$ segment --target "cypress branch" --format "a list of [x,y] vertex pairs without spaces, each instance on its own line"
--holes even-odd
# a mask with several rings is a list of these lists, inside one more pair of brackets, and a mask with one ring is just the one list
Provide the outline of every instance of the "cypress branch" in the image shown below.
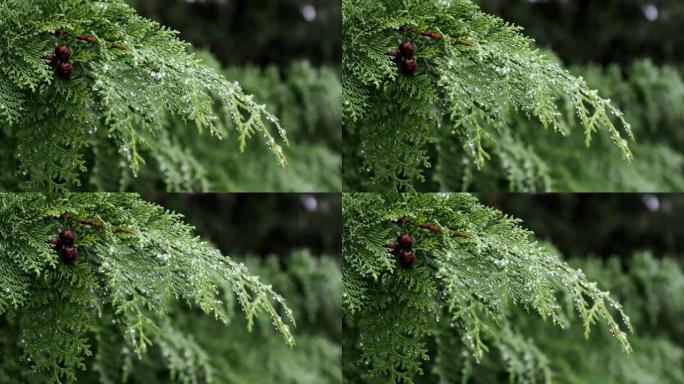
[[447,190],[500,191],[502,185],[507,185],[510,190],[523,192],[527,191],[644,192],[676,192],[684,189],[684,159],[679,150],[684,144],[680,128],[684,120],[684,84],[680,69],[670,66],[657,66],[648,60],[637,60],[626,68],[617,65],[603,66],[590,65],[570,68],[572,72],[585,78],[588,84],[598,89],[623,111],[639,140],[630,146],[635,158],[631,163],[619,161],[619,149],[615,147],[610,136],[605,132],[595,135],[590,149],[581,135],[577,134],[583,130],[582,123],[577,117],[571,102],[561,98],[564,108],[565,121],[563,130],[571,133],[565,137],[542,131],[541,124],[514,113],[503,116],[510,126],[509,132],[503,133],[496,151],[493,146],[488,146],[493,158],[484,168],[478,169],[476,165],[463,160],[460,167],[453,167],[453,159],[464,159],[461,142],[446,134],[442,136],[437,145],[437,158],[433,178],[440,189]]
[[[234,134],[242,150],[252,136],[259,135],[283,166],[286,162],[279,141],[287,143],[285,133],[276,118],[236,83],[229,81],[194,57],[188,45],[177,38],[177,33],[139,16],[122,0],[94,1],[30,1],[0,0],[0,44],[3,54],[0,60],[0,118],[10,157],[16,164],[21,182],[11,187],[33,190],[62,190],[78,187],[88,166],[84,154],[88,149],[97,148],[96,155],[115,158],[127,165],[135,177],[147,160],[141,155],[159,139],[175,141],[165,124],[170,116],[185,121],[187,126],[194,126],[199,133],[206,131],[218,139]],[[57,58],[49,54],[61,43],[71,48],[70,57]],[[233,121],[231,132],[216,123],[221,116]]]
[[[521,34],[521,29],[484,13],[470,0],[443,1],[343,0],[343,127],[346,141],[344,178],[347,188],[357,190],[414,190],[426,181],[424,171],[433,165],[436,154],[446,168],[472,167],[478,170],[484,168],[491,158],[507,151],[506,137],[513,132],[508,115],[516,114],[539,121],[543,128],[564,136],[569,134],[561,103],[566,100],[582,126],[584,141],[589,145],[596,132],[607,132],[625,159],[631,160],[632,156],[627,140],[632,138],[631,128],[621,112],[578,77],[572,75],[553,60],[535,48],[532,40]],[[435,151],[435,145],[443,141],[454,142],[451,160]],[[402,52],[396,48],[403,42],[414,42],[416,51]],[[532,156],[523,156],[530,163],[538,161]]]
[[[589,337],[592,327],[602,323],[627,353],[632,351],[626,334],[632,330],[629,319],[618,302],[579,269],[573,269],[548,247],[534,241],[532,233],[522,228],[519,221],[480,204],[475,197],[465,194],[417,194],[387,195],[358,193],[343,195],[343,307],[349,359],[358,362],[355,368],[347,368],[350,377],[379,377],[393,383],[412,383],[423,371],[423,360],[430,359],[427,338],[449,337],[462,343],[464,352],[473,363],[483,361],[492,346],[510,352],[506,367],[518,371],[516,359],[519,351],[534,351],[542,361],[544,352],[531,345],[521,346],[527,338],[514,328],[513,311],[517,308],[536,313],[541,318],[564,330],[575,321],[581,324],[585,337]],[[402,252],[413,252],[415,258],[405,257]],[[580,319],[568,313],[574,307]]]
[[682,341],[684,330],[679,319],[684,315],[684,299],[676,293],[684,289],[684,276],[680,262],[673,258],[657,258],[649,252],[638,252],[629,257],[613,257],[603,260],[592,257],[568,260],[570,264],[583,270],[590,279],[598,281],[622,304],[637,332],[629,338],[635,350],[629,355],[615,353],[615,339],[611,334],[600,329],[589,339],[584,338],[582,326],[572,326],[567,329],[560,329],[537,318],[532,317],[522,309],[511,312],[511,325],[505,329],[496,346],[497,351],[479,364],[474,364],[470,355],[462,353],[465,347],[457,335],[442,331],[437,337],[437,358],[431,362],[431,371],[443,382],[498,382],[507,375],[511,383],[565,382],[578,384],[587,382],[638,383],[649,381],[674,384],[684,380],[684,368],[681,363],[684,352]]
[[[0,236],[0,321],[8,331],[20,337],[12,343],[14,356],[23,358],[22,363],[15,367],[16,359],[3,359],[0,363],[0,372],[16,370],[21,380],[61,383],[76,380],[76,370],[85,368],[84,359],[92,353],[90,340],[120,339],[120,353],[124,360],[140,359],[153,344],[168,350],[177,339],[177,347],[187,351],[189,359],[198,359],[198,370],[204,365],[202,354],[167,321],[177,302],[198,308],[226,325],[234,318],[234,306],[240,307],[248,331],[259,318],[268,318],[288,346],[295,343],[289,327],[295,324],[293,315],[280,295],[249,272],[245,265],[220,254],[218,250],[193,235],[192,228],[182,222],[181,216],[142,200],[135,194],[67,194],[58,196],[27,193],[23,194],[0,194],[0,216],[6,224]],[[73,261],[65,259],[60,250],[65,244],[60,245],[55,236],[66,228],[76,232],[75,246],[79,254]]]

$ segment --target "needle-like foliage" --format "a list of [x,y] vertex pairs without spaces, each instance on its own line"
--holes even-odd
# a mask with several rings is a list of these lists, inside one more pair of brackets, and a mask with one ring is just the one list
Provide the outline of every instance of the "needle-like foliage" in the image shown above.
[[[631,350],[626,333],[613,316],[618,315],[628,331],[632,328],[619,303],[578,270],[572,268],[547,247],[534,241],[532,233],[522,228],[519,221],[480,204],[475,197],[465,194],[407,194],[395,196],[372,194],[344,194],[343,199],[343,305],[349,332],[345,332],[345,359],[354,359],[362,373],[358,377],[383,377],[391,382],[412,383],[417,375],[423,373],[422,360],[430,359],[427,346],[428,337],[448,333],[461,342],[474,361],[482,361],[491,344],[499,346],[525,337],[510,327],[511,309],[519,306],[562,328],[569,326],[568,313],[574,307],[580,318],[585,337],[589,337],[592,326],[601,323],[613,334],[625,351]],[[413,234],[417,263],[407,268],[387,248],[401,233]],[[510,367],[516,367],[518,353],[509,347],[511,358],[504,362]]]
[[[423,170],[431,166],[434,155],[429,152],[430,146],[447,136],[457,142],[461,156],[454,156],[448,167],[461,167],[465,163],[483,167],[494,151],[507,144],[512,131],[505,116],[511,110],[538,121],[546,128],[563,135],[571,133],[564,128],[564,115],[559,103],[561,97],[566,99],[583,128],[587,145],[597,131],[607,131],[626,159],[632,158],[624,134],[631,138],[630,127],[621,112],[587,86],[582,78],[573,76],[553,60],[534,48],[533,41],[522,35],[520,29],[482,11],[469,0],[381,0],[343,0],[343,122],[345,133],[345,183],[350,190],[387,188],[412,191],[424,179]],[[417,48],[414,55],[418,68],[414,74],[406,74],[388,53],[397,48],[402,41],[413,41]]]
[[[84,358],[92,353],[91,340],[97,340],[99,365],[119,360],[128,362],[141,357],[152,344],[160,345],[170,370],[194,377],[205,369],[207,359],[191,340],[174,328],[168,317],[176,301],[198,308],[222,322],[229,323],[234,316],[234,307],[242,308],[248,330],[261,316],[270,318],[276,330],[282,334],[287,344],[294,343],[289,327],[295,322],[282,297],[248,271],[242,263],[235,262],[192,234],[192,228],[182,222],[180,216],[141,199],[135,194],[71,194],[55,197],[38,194],[0,194],[0,215],[3,223],[0,239],[0,321],[3,331],[3,358],[0,362],[0,377],[12,377],[21,382],[68,382],[76,378],[75,370],[85,368]],[[66,263],[49,241],[67,227],[77,233],[75,245],[79,253],[73,264]],[[113,338],[121,337],[123,346],[115,351],[106,348]],[[182,359],[187,369],[177,370]],[[9,342],[4,339],[9,335],[16,335]]]
[[[226,116],[232,120],[236,138],[242,149],[251,136],[260,135],[281,163],[286,161],[272,129],[284,138],[284,132],[274,116],[241,89],[239,84],[228,81],[215,71],[203,64],[188,51],[188,45],[177,38],[177,33],[139,16],[122,0],[93,1],[89,0],[0,0],[0,124],[2,128],[4,153],[15,165],[6,172],[17,170],[23,178],[22,184],[11,188],[63,190],[80,184],[79,174],[90,167],[82,153],[88,148],[99,147],[95,155],[117,158],[131,168],[134,174],[144,165],[141,149],[148,149],[156,160],[166,158],[163,148],[156,152],[155,140],[171,140],[163,125],[169,115],[186,121],[200,132],[207,131],[218,138],[229,136],[231,132],[215,124],[219,116]],[[69,44],[72,52],[69,62],[74,67],[71,77],[60,76],[45,57],[60,44]],[[161,166],[176,167],[172,161]]]
[[[245,318],[235,318],[232,326],[226,327],[198,311],[185,309],[178,302],[174,307],[173,316],[170,320],[176,329],[164,343],[155,345],[143,359],[134,361],[128,367],[117,357],[125,341],[114,331],[105,345],[98,342],[97,349],[104,348],[107,352],[85,363],[93,363],[95,369],[79,372],[79,381],[86,382],[122,383],[125,366],[128,373],[128,383],[170,383],[167,371],[171,370],[172,382],[238,384],[248,383],[271,384],[337,384],[343,382],[340,363],[341,347],[341,289],[342,277],[338,258],[311,255],[308,251],[296,251],[286,255],[262,257],[254,255],[240,257],[252,272],[260,276],[261,280],[270,284],[285,297],[297,321],[296,337],[297,345],[293,349],[274,337],[270,319],[263,317],[257,321],[253,332],[244,332]],[[187,359],[184,349],[190,349],[197,358]],[[197,371],[203,372],[204,376],[196,376]],[[0,373],[0,381],[7,381]]]
[[624,113],[626,118],[631,124],[638,141],[629,145],[635,157],[632,162],[621,161],[619,152],[606,132],[596,134],[590,149],[578,133],[583,129],[581,121],[575,118],[571,103],[563,98],[567,105],[565,116],[566,128],[570,134],[565,137],[542,131],[542,125],[515,113],[508,113],[503,117],[512,128],[503,136],[497,147],[491,146],[492,160],[480,169],[472,163],[464,163],[459,167],[453,167],[453,158],[464,158],[460,141],[446,134],[438,143],[434,176],[435,188],[446,190],[499,191],[503,188],[522,192],[527,191],[674,192],[684,190],[684,157],[681,153],[684,143],[680,128],[684,123],[684,83],[680,70],[673,66],[657,66],[648,60],[637,60],[625,68],[615,65],[605,67],[593,65],[570,68],[572,72],[583,76],[589,84],[611,99]]
[[[287,159],[287,167],[281,167],[269,156],[263,156],[269,150],[263,141],[252,140],[242,152],[238,142],[218,141],[207,135],[199,137],[181,120],[171,117],[165,123],[165,130],[155,143],[153,150],[147,151],[153,159],[149,166],[142,169],[137,178],[133,178],[131,169],[113,156],[98,156],[94,158],[95,165],[87,176],[97,190],[109,191],[122,190],[145,191],[154,190],[156,185],[165,185],[168,191],[295,192],[319,191],[319,192],[341,191],[341,155],[339,151],[341,139],[341,88],[338,73],[330,68],[316,68],[305,62],[296,62],[286,69],[271,66],[260,68],[250,66],[229,68],[222,71],[226,78],[239,82],[245,90],[266,104],[268,109],[277,115],[291,142],[283,151]],[[233,124],[229,116],[223,116],[216,121],[217,126],[228,131],[232,130]],[[208,54],[202,53],[200,57],[217,70],[221,70],[219,63]]]
[[684,289],[684,276],[681,265],[675,258],[656,259],[651,253],[641,252],[625,258],[614,257],[604,260],[594,257],[569,260],[570,264],[583,269],[589,278],[598,281],[622,302],[637,332],[629,338],[635,352],[630,355],[615,353],[616,343],[610,333],[600,330],[589,340],[584,340],[582,327],[572,326],[566,330],[561,330],[521,311],[514,311],[511,328],[525,334],[525,338],[513,336],[509,331],[497,346],[497,350],[479,365],[472,364],[470,356],[461,352],[466,348],[459,339],[448,333],[441,333],[438,339],[437,358],[430,369],[440,382],[457,383],[475,380],[480,383],[498,382],[507,375],[512,383],[523,383],[532,378],[541,383],[581,384],[585,383],[674,384],[684,382],[684,326],[680,320],[684,312],[684,300],[678,293]]

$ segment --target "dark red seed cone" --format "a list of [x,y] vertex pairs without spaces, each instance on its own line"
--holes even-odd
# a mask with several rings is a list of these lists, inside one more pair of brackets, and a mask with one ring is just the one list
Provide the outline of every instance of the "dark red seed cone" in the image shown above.
[[393,62],[399,64],[401,60],[401,55],[399,51],[400,50],[391,50],[387,52],[387,55],[391,57]]
[[397,221],[397,224],[402,225],[407,225],[411,223],[412,222],[410,218],[408,217],[403,217]]
[[411,267],[415,264],[416,260],[416,256],[414,252],[410,251],[402,251],[399,256],[399,260],[401,264],[405,267]]
[[58,76],[62,78],[67,79],[71,78],[73,72],[73,68],[71,64],[69,63],[61,63],[57,65],[56,70]]
[[52,245],[54,247],[60,249],[62,245],[59,239],[55,238],[48,241],[48,243]]
[[74,243],[76,239],[76,233],[72,230],[70,229],[66,229],[61,232],[59,236],[59,240],[65,245],[68,246],[72,246]]
[[413,237],[409,234],[407,233],[403,233],[405,234],[400,235],[397,241],[400,247],[407,250],[411,248],[414,242],[414,241]]
[[414,27],[411,25],[405,24],[399,28],[399,31],[405,33],[410,31],[413,30]]
[[58,61],[56,58],[55,54],[51,52],[43,56],[43,60],[49,65],[54,68],[57,65]]
[[78,255],[78,250],[74,247],[66,247],[61,250],[60,255],[63,261],[67,263],[73,263]]
[[390,251],[391,254],[397,256],[399,253],[401,249],[401,248],[397,242],[392,242],[386,246]]
[[63,44],[58,46],[57,46],[54,51],[55,56],[61,61],[68,61],[71,55],[71,48],[67,45]]
[[410,41],[406,41],[400,44],[399,50],[401,54],[403,57],[408,59],[413,58],[416,49],[416,45],[412,42]]
[[417,62],[413,59],[406,59],[401,62],[401,68],[402,72],[406,75],[414,75],[416,71],[417,67]]

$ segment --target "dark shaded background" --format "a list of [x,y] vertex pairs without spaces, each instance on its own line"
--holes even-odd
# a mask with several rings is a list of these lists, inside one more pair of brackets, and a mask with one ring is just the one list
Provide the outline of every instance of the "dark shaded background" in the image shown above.
[[502,17],[507,20],[525,28],[525,33],[536,39],[541,47],[550,48],[558,54],[565,63],[629,63],[639,57],[651,57],[655,63],[681,63],[684,58],[684,4],[679,0],[538,0],[475,0],[484,10]]
[[197,48],[206,48],[211,52],[226,66],[251,64],[258,65],[274,64],[284,66],[299,59],[307,59],[313,64],[339,66],[341,61],[341,0],[335,0],[134,0],[129,1],[146,17],[154,19],[171,28],[181,31],[181,38],[191,43]]
[[293,250],[308,249],[314,255],[338,256],[341,252],[341,198],[339,194],[144,194],[143,198],[185,215],[187,223],[196,226],[196,233],[205,239],[211,241],[227,255],[238,255],[253,254],[264,255],[274,254],[286,256]]
[[547,240],[555,245],[567,257],[580,257],[596,256],[604,258],[614,255],[627,259],[637,250],[651,250],[657,257],[672,256],[684,261],[684,194],[480,194],[481,201],[523,220],[523,226],[535,232],[538,239]]

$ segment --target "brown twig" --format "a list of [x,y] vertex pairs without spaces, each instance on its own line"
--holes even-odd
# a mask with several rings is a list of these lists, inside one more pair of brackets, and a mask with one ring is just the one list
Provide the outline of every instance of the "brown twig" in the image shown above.
[[83,219],[85,220],[81,220],[81,224],[90,226],[96,229],[101,229],[101,228],[103,225],[102,221],[97,220]]
[[[90,226],[96,229],[101,229],[103,225],[103,222],[99,220],[85,219],[81,221],[81,224]],[[131,229],[126,227],[118,226],[113,226],[111,227],[114,232],[119,232],[131,234],[135,234],[135,232]]]
[[90,43],[97,43],[98,40],[95,37],[83,34],[80,35],[76,37],[79,41],[80,40]]
[[[420,224],[420,228],[425,229],[433,233],[437,233],[441,230],[440,229],[437,225],[433,224],[425,223],[424,224]],[[466,232],[458,230],[451,228],[449,228],[450,233],[458,237],[465,238],[471,238],[471,235]]]
[[[80,224],[89,226],[93,228],[98,230],[102,229],[104,224],[101,220],[93,219],[84,219],[80,220]],[[135,234],[134,230],[127,227],[119,226],[113,226],[111,227],[114,232],[118,232],[131,234]],[[72,219],[72,215],[68,213],[63,213],[63,214],[55,218],[56,220],[65,221]]]
[[[444,39],[446,36],[436,32],[427,31],[418,32],[420,35],[435,40]],[[455,36],[447,35],[448,38],[454,43],[467,46],[473,46],[474,42],[469,40],[456,37]],[[400,27],[399,30],[400,32],[405,33],[412,31],[415,27],[407,24]]]
[[424,32],[420,32],[420,35],[430,38],[434,40],[437,40],[445,38],[445,36],[449,38],[451,42],[461,45],[468,46],[473,46],[474,42],[466,39],[458,38],[454,36],[448,35],[444,35],[434,32],[426,31],[422,31]]
[[[98,43],[98,39],[92,36],[85,34],[81,34],[75,37],[75,39],[83,41],[89,43],[94,44]],[[110,46],[119,49],[126,50],[129,48],[125,44],[121,43],[116,43],[104,42]],[[65,29],[58,29],[53,33],[57,36],[67,36],[71,33]]]

